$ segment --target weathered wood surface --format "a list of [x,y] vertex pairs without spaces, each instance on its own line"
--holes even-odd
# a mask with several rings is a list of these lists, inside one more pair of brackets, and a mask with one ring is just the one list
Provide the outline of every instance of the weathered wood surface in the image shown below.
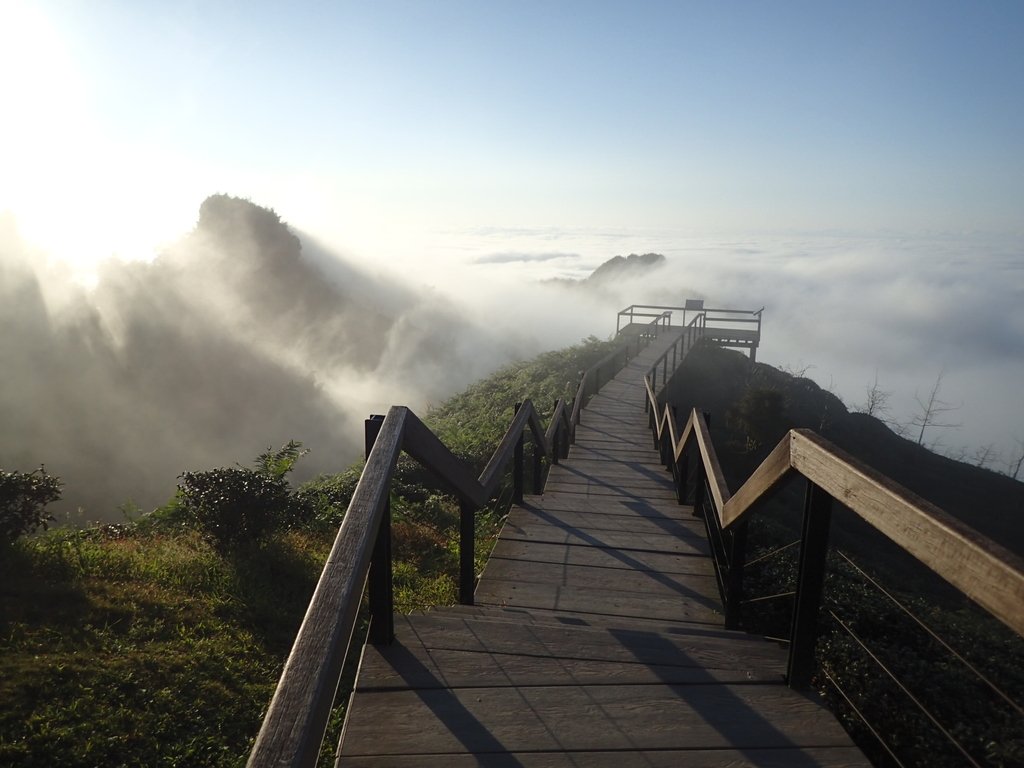
[[676,750],[613,752],[588,751],[578,752],[569,751],[471,754],[466,753],[404,756],[362,756],[345,761],[346,765],[356,768],[413,768],[438,766],[444,768],[676,768],[683,766],[689,768],[851,768],[865,765],[862,753],[854,747],[834,747],[836,748],[715,750]]
[[817,702],[784,686],[786,655],[777,644],[723,628],[722,609],[703,525],[690,508],[677,503],[669,474],[660,466],[644,413],[643,375],[672,341],[669,333],[652,342],[584,410],[569,457],[551,470],[545,492],[512,509],[477,587],[474,606],[459,606],[396,619],[396,642],[389,647],[366,647],[344,727],[339,764],[357,766],[615,766],[862,766],[868,764],[831,715]]

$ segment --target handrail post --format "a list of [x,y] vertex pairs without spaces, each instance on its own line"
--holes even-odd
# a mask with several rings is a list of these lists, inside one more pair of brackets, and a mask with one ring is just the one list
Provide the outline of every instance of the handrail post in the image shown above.
[[[689,473],[689,453],[684,447],[683,451],[677,460],[674,454],[673,457],[674,470],[672,474],[676,482],[676,501],[682,504],[686,504],[686,483]],[[674,405],[672,408],[672,419],[678,427],[679,421],[679,413]],[[672,450],[675,452],[676,448],[674,444]]]
[[742,586],[746,555],[748,520],[744,519],[737,523],[731,537],[729,557],[729,566],[727,578],[727,590],[725,610],[725,629],[739,629],[741,621]]
[[704,465],[699,456],[698,456],[695,462],[695,486],[694,490],[693,517],[704,517],[705,476],[706,477]]
[[[560,418],[560,423],[554,427],[552,436],[551,453],[551,462],[553,466],[559,464],[561,457],[561,445],[563,426]],[[553,420],[557,413],[559,400],[556,399],[553,407],[552,416]]]
[[804,688],[810,684],[814,668],[814,652],[817,636],[817,625],[826,568],[826,560],[832,501],[832,496],[808,479],[796,589],[796,598],[793,616],[787,682],[790,688]]
[[[390,501],[385,499],[383,512],[377,533],[371,558],[368,580],[368,592],[370,616],[369,641],[375,645],[390,645],[394,639],[392,557],[391,546],[391,518]],[[373,415],[365,421],[365,451],[368,458],[384,421],[384,415]]]
[[[524,436],[522,432],[518,436],[514,451],[513,480],[514,493],[513,498],[515,503],[519,504],[523,504],[524,470]],[[516,402],[514,412],[517,415],[523,404]]]
[[677,500],[679,504],[686,504],[687,487],[689,470],[689,451],[684,449],[676,462],[677,472],[676,482]]
[[463,605],[474,605],[475,577],[475,508],[468,500],[460,499],[460,542],[459,546],[460,564],[459,603]]
[[542,447],[534,437],[533,444],[533,494],[540,495],[543,491],[543,469],[542,462],[543,454]]

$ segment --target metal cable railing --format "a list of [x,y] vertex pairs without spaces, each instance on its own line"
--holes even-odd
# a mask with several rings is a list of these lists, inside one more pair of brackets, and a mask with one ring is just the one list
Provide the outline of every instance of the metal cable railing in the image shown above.
[[885,597],[910,619],[933,640],[965,667],[993,693],[1022,717],[1024,717],[1024,708],[1014,700],[1007,693],[953,647],[909,608],[862,569],[842,551],[837,550],[836,554],[861,577]]
[[[741,608],[792,598],[794,603],[788,627],[789,664],[786,678],[792,687],[808,687],[819,672],[815,658],[821,602],[825,584],[832,503],[837,500],[1020,636],[1024,638],[1024,562],[951,516],[853,458],[809,430],[791,430],[734,495],[728,490],[704,417],[695,409],[680,431],[672,407],[660,403],[648,381],[651,433],[675,479],[680,500],[687,500],[688,475],[695,470],[698,480],[692,502],[705,520],[729,626],[739,619]],[[744,570],[792,550],[798,542],[791,542],[744,564],[745,526],[753,509],[778,491],[785,477],[801,474],[807,481],[799,555],[792,591],[783,583],[764,596],[746,597],[742,590]],[[877,664],[882,677],[914,706],[907,705],[949,742],[959,764],[978,765],[978,746],[964,737],[960,727],[950,727],[900,675],[900,671],[872,650],[870,642],[834,611],[828,613],[852,643]],[[961,654],[904,605],[898,605],[923,631],[967,670],[999,701],[1004,711],[1019,716],[1022,709],[1001,686]],[[856,704],[831,671],[827,671],[841,697],[861,717],[866,707]],[[864,720],[865,729],[884,741],[886,729]],[[880,590],[884,598],[900,603],[890,591]],[[885,744],[885,753],[899,752],[899,748]],[[729,533],[744,534],[729,541]],[[777,621],[780,613],[765,614]]]

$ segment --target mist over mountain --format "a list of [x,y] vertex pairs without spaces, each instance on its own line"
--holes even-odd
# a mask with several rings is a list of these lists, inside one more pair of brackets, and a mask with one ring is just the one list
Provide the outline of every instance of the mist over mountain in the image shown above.
[[598,289],[612,287],[614,282],[624,280],[633,281],[646,279],[658,268],[664,266],[666,260],[665,256],[659,253],[650,252],[639,255],[633,252],[627,256],[616,255],[601,264],[583,279],[557,278],[544,281],[553,284],[590,289]]
[[38,259],[19,239],[10,218],[0,223],[0,359],[4,371],[0,384],[0,467],[29,470],[42,464],[65,481],[64,501],[54,507],[61,515],[83,506],[85,520],[117,518],[116,506],[129,499],[146,509],[168,500],[179,472],[247,461],[268,447],[298,438],[312,451],[300,464],[300,475],[341,469],[361,452],[362,420],[383,403],[404,401],[414,388],[420,404],[448,394],[502,361],[470,352],[489,346],[489,333],[425,291],[420,293],[346,264],[314,243],[308,258],[299,237],[274,212],[244,200],[216,194],[201,204],[196,228],[149,263],[110,261],[101,268],[95,288],[89,292],[52,273],[37,275]]

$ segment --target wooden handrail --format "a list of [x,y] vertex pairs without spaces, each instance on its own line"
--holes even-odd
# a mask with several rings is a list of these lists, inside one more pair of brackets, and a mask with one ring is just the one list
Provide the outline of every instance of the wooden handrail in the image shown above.
[[358,610],[371,567],[371,554],[384,518],[390,483],[400,454],[404,450],[452,488],[460,499],[464,513],[472,514],[493,496],[524,432],[530,430],[536,450],[555,461],[554,445],[569,426],[564,400],[558,401],[550,430],[545,430],[530,400],[525,400],[479,478],[474,477],[468,464],[454,455],[409,408],[393,405],[383,420],[323,570],[248,761],[248,766],[315,766],[357,619]]
[[248,761],[248,766],[312,766],[316,764],[355,624],[370,565],[371,552],[382,517],[390,483],[402,445],[408,409],[395,405],[389,410],[367,461],[318,582]]
[[580,422],[580,411],[587,396],[601,387],[600,372],[630,358],[630,347],[657,335],[663,314],[650,323],[651,332],[626,341],[583,373],[571,411],[562,399],[558,400],[546,431],[531,401],[525,400],[480,476],[474,477],[470,466],[450,452],[431,430],[408,408],[394,405],[385,417],[343,521],[249,759],[248,766],[288,765],[296,767],[315,764],[354,627],[358,606],[367,581],[374,540],[383,519],[388,486],[402,449],[452,489],[471,513],[485,504],[494,494],[523,434],[529,429],[537,451],[555,464],[574,438],[573,427]]
[[[683,462],[688,451],[695,447],[704,470],[719,525],[726,530],[733,529],[794,471],[827,493],[1016,632],[1024,637],[1024,561],[930,502],[853,457],[809,429],[791,429],[733,496],[726,485],[704,417],[693,409],[670,455],[676,463]],[[651,419],[659,439],[672,415],[667,405],[661,416]],[[653,407],[658,405],[648,381],[647,393]],[[665,434],[674,436],[675,428],[669,428]]]

